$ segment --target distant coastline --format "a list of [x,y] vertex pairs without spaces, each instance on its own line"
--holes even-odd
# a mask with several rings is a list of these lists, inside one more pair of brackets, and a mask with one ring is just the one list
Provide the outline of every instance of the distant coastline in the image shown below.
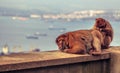
[[110,20],[120,21],[120,10],[114,10],[116,9],[110,10],[105,9],[107,10],[80,10],[67,13],[59,12],[60,13],[55,13],[49,12],[38,10],[35,9],[33,13],[33,10],[24,10],[16,9],[8,8],[4,8],[0,7],[0,16],[10,16],[14,19],[16,19],[27,20],[31,18],[34,19],[39,19],[48,21],[55,20],[59,20],[66,21],[70,22],[68,21],[83,20],[94,19],[98,17],[101,17],[106,18]]

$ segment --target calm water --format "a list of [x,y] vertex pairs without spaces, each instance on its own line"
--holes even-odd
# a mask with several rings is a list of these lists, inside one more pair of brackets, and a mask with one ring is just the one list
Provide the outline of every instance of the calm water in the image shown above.
[[[0,52],[2,48],[6,43],[9,47],[11,52],[14,51],[18,52],[21,51],[30,51],[32,49],[38,48],[42,51],[55,50],[57,50],[57,44],[56,46],[55,41],[56,37],[62,33],[69,31],[81,29],[88,29],[92,27],[94,23],[94,20],[82,21],[83,20],[79,21],[68,22],[62,21],[46,21],[38,19],[29,19],[25,21],[19,20],[13,20],[12,17],[0,17]],[[119,31],[120,27],[119,29],[120,25],[120,22],[113,21],[109,22],[112,24],[114,31],[114,39],[112,43],[110,44],[114,46],[119,46],[120,44],[120,38],[119,40],[120,33]],[[41,34],[45,34],[45,36],[43,35],[44,36],[39,36],[37,35],[38,39],[33,39],[33,38],[31,39],[25,38],[30,35],[31,36],[35,34],[39,34],[39,33]],[[52,30],[48,29],[51,27],[61,29],[59,30],[56,29]],[[62,30],[61,28],[65,28],[67,30]]]

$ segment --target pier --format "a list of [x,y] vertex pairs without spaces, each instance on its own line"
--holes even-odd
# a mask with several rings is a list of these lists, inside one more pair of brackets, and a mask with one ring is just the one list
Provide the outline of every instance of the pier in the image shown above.
[[61,52],[57,50],[53,51],[38,52],[20,53],[13,54],[0,56],[0,72],[5,73],[120,73],[120,64],[119,66],[120,60],[120,47],[114,46],[113,46],[108,49],[104,50],[100,56],[92,56],[87,54],[83,55],[77,54],[70,54]]

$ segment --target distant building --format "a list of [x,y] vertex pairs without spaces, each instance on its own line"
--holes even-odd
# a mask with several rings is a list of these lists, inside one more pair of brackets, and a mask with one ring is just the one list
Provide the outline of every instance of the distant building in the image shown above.
[[6,44],[5,44],[2,49],[2,54],[5,55],[9,53],[9,46]]

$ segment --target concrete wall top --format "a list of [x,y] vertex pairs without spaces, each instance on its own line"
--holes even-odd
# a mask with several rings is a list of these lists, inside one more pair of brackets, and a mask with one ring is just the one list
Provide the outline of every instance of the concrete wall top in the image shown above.
[[83,55],[77,54],[71,54],[65,53],[58,51],[48,51],[44,52],[36,52],[22,53],[12,54],[8,55],[0,56],[0,72],[5,71],[17,70],[26,69],[40,67],[52,66],[57,65],[69,64],[74,63],[83,62],[94,61],[98,60],[109,59],[110,57],[110,53],[106,51],[103,51],[101,55],[99,56],[92,56],[87,54]]

